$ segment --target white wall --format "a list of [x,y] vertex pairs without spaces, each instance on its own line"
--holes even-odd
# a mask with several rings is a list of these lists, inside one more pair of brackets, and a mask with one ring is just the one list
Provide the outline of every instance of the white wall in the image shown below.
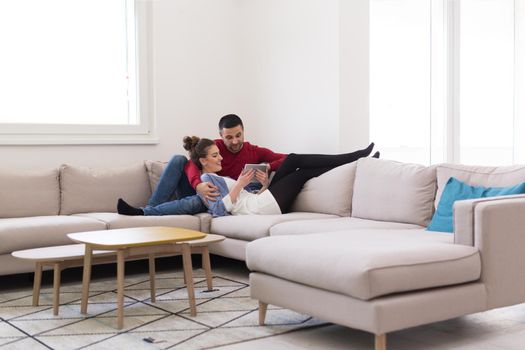
[[[154,0],[153,54],[154,58],[154,90],[159,144],[151,145],[4,146],[0,146],[0,156],[3,166],[26,168],[54,167],[64,163],[91,166],[105,166],[111,164],[127,164],[145,159],[167,160],[172,153],[182,153],[181,140],[184,135],[194,134],[206,137],[217,137],[217,123],[220,116],[229,113],[238,113],[245,121],[247,140],[283,152],[320,152],[333,153],[363,146],[368,141],[367,106],[368,77],[367,66],[367,0]],[[349,25],[346,21],[356,22]]]
[[270,145],[276,150],[284,152],[337,152],[338,144],[339,94],[339,35],[338,0],[250,0],[241,13],[243,34],[241,42],[243,49],[242,75],[244,79],[245,97],[249,102],[245,113],[256,120],[246,125],[248,136],[260,145]]
[[350,151],[368,144],[369,140],[369,35],[369,0],[340,0],[340,55],[341,59],[340,68],[340,119],[339,134],[340,138],[339,151],[343,152]]

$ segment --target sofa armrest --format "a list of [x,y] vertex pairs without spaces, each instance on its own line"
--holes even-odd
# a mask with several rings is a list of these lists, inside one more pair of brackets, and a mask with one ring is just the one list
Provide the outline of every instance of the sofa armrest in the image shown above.
[[525,196],[514,196],[478,202],[474,204],[473,218],[474,236],[474,245],[480,250],[482,267],[481,280],[485,285],[487,292],[487,307],[492,308],[516,304],[525,302]]
[[462,200],[454,202],[454,243],[463,245],[474,246],[474,211],[477,205],[481,203],[491,202],[504,200],[518,198],[525,198],[525,194],[518,194],[520,195],[503,196],[499,196],[466,200]]

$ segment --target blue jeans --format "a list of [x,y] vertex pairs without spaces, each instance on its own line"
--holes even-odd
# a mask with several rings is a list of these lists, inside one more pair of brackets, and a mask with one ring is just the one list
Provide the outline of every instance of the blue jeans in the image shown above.
[[[196,194],[195,190],[192,188],[184,171],[184,167],[187,162],[186,157],[179,155],[175,155],[171,159],[162,174],[158,184],[155,190],[150,198],[147,206],[143,208],[145,216],[173,215],[191,215],[206,211],[207,209],[203,202]],[[173,200],[174,194],[177,199]]]

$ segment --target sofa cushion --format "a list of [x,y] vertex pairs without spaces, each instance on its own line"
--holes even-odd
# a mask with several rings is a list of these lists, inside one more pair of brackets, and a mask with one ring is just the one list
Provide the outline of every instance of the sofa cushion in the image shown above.
[[351,211],[353,187],[356,169],[356,162],[344,165],[335,168],[317,177],[313,178],[306,182],[303,188],[297,197],[292,207],[292,211],[299,212],[313,212],[331,214],[342,216],[350,216]]
[[211,224],[211,233],[223,235],[230,238],[235,238],[240,240],[251,241],[259,238],[268,236],[270,228],[274,225],[283,222],[295,220],[305,220],[327,218],[337,218],[337,216],[317,213],[301,213],[297,212],[278,215],[249,215],[229,216],[213,218]]
[[246,254],[248,268],[252,271],[260,272],[295,282],[365,300],[394,293],[459,284],[480,279],[481,265],[478,248],[453,244],[451,235],[434,232],[422,232],[418,230],[354,230],[346,232],[338,232],[303,235],[294,235],[267,237],[248,243]]
[[436,167],[427,167],[420,165],[373,158],[361,158],[357,162],[356,176],[354,186],[352,204],[352,217],[383,221],[389,221],[427,226],[432,216],[433,210],[433,203],[436,187]]
[[60,169],[61,201],[61,207],[60,214],[65,215],[78,213],[101,212],[116,212],[116,206],[118,198],[123,198],[130,204],[138,207],[146,205],[151,194],[148,176],[144,164],[138,164],[133,166],[97,169],[73,166],[69,165],[62,165]]
[[442,193],[450,177],[453,177],[470,185],[476,186],[495,187],[506,187],[515,185],[519,183],[525,182],[525,166],[521,165],[494,167],[484,166],[474,166],[455,164],[441,164],[437,166],[437,191],[435,201],[435,207],[437,208]]
[[115,213],[86,213],[82,214],[74,214],[73,216],[94,219],[105,223],[108,229],[114,229],[136,227],[165,226],[185,228],[199,231],[201,229],[199,217],[188,215],[177,215],[155,216],[128,216]]
[[58,215],[60,203],[59,176],[58,169],[50,169],[46,170],[33,171],[23,170],[4,170],[0,171],[0,218],[7,218],[31,216]]
[[107,229],[105,223],[94,219],[70,216],[36,216],[38,217],[12,218],[0,219],[0,250],[0,254],[10,253],[17,250],[68,244],[74,243],[67,237],[68,233],[99,230]]
[[418,225],[401,223],[389,222],[363,219],[351,217],[345,217],[343,218],[337,218],[293,221],[276,224],[270,228],[270,236],[284,235],[305,234],[361,229],[415,229],[424,230],[424,227]]
[[168,163],[167,162],[147,160],[146,159],[145,164],[148,174],[151,192],[153,193],[155,190],[162,174],[164,170]]

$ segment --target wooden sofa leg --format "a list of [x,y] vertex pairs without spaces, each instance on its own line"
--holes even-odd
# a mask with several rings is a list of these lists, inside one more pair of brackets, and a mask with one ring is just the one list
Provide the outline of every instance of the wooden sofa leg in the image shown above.
[[379,335],[375,335],[375,350],[386,350],[386,334],[381,334]]
[[268,304],[263,302],[259,301],[259,325],[262,326],[265,324],[265,320],[267,309]]

